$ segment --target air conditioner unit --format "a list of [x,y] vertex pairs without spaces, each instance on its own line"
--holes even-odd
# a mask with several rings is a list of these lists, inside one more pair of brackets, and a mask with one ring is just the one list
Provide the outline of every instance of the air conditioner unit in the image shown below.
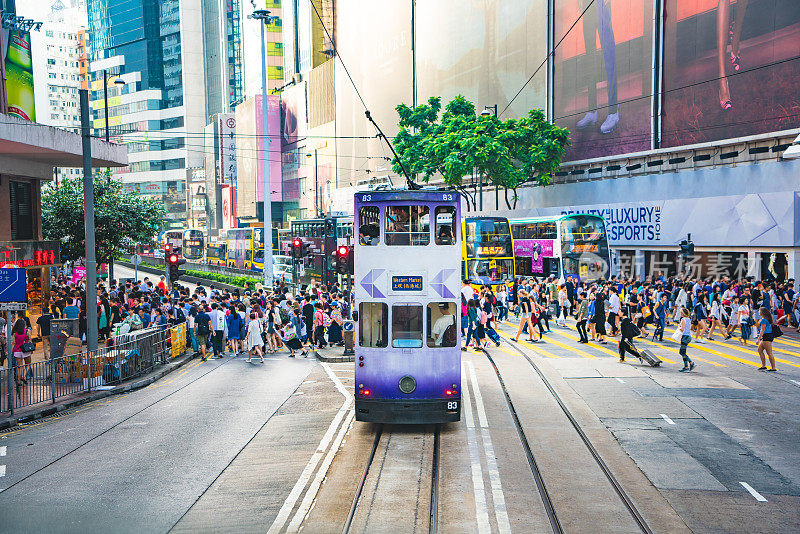
[[292,77],[292,82],[295,84],[299,84],[301,81],[302,83],[302,75],[299,73],[295,73]]

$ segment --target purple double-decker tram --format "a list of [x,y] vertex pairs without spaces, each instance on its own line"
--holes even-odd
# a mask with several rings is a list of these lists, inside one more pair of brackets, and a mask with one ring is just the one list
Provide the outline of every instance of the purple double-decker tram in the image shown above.
[[357,420],[384,423],[426,424],[459,421],[461,398],[460,281],[461,240],[460,231],[460,196],[454,191],[417,190],[380,190],[355,193],[354,203],[355,226],[358,234],[355,240],[354,268],[355,296],[357,309],[355,355],[355,404]]

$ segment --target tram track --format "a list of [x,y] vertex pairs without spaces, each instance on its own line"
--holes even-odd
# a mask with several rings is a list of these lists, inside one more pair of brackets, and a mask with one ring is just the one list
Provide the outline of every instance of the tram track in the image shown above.
[[[384,435],[391,435],[391,430],[385,431],[385,424],[378,424],[370,452],[360,480],[348,515],[342,533],[349,534],[354,531],[354,526],[360,507],[364,505],[364,490],[373,468],[373,464]],[[432,464],[430,474],[430,494],[428,514],[428,534],[436,534],[438,526],[438,495],[440,452],[440,425],[436,424],[433,431]]]
[[[506,343],[524,358],[536,373],[571,424],[574,429],[628,512],[640,530],[645,534],[653,534],[644,518],[602,458],[572,413],[558,394],[552,384],[532,359],[515,345]],[[494,370],[499,382],[534,478],[547,515],[554,533],[559,534],[564,532],[544,478],[531,448],[525,432],[499,369],[492,356],[487,350],[482,350]]]

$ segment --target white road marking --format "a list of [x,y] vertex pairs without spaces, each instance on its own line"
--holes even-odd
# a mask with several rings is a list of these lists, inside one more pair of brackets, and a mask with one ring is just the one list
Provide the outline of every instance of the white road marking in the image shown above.
[[317,381],[315,380],[307,380],[301,383],[304,384],[308,384],[317,383]]
[[466,378],[465,363],[462,361],[462,396],[462,405],[464,409],[469,453],[471,464],[471,470],[475,502],[477,525],[479,534],[490,533],[491,531],[488,514],[485,491],[483,484],[483,474],[478,449],[478,445],[474,429],[475,427],[468,385]]
[[[309,460],[299,478],[284,502],[268,532],[275,533],[281,531],[315,470],[323,459],[327,450],[343,419],[347,416],[347,421],[352,422],[352,409],[353,397],[347,391],[328,365],[324,361],[321,365],[337,389],[344,397],[344,401],[312,456]],[[348,422],[342,425],[342,429],[350,427]],[[341,431],[338,435],[343,435]]]
[[740,483],[757,501],[762,502],[767,502],[767,499],[765,498],[753,488],[748,484],[745,482],[740,482]]
[[675,425],[676,423],[666,415],[664,414],[659,414],[668,424]]
[[789,380],[793,383],[798,386],[800,386],[800,381],[794,380]]
[[0,457],[5,456],[6,456],[7,452],[7,446],[0,446]]
[[0,465],[0,477],[4,477],[6,474],[6,465]]
[[[468,363],[470,374],[471,387],[475,396],[479,417],[481,424],[481,432],[485,457],[487,464],[494,505],[494,510],[499,532],[502,534],[511,534],[511,529],[509,520],[496,457],[494,452],[487,421],[486,422],[485,410],[473,363],[470,360]],[[481,421],[481,414],[484,414]]]
[[620,379],[622,378],[616,377],[616,380],[619,382],[624,384],[625,383],[624,380]]
[[479,388],[477,388],[477,380],[473,363],[469,360],[467,364],[469,368],[470,378],[473,385],[474,383],[473,392],[475,396],[479,425],[484,428],[488,426],[485,410],[481,394]]
[[293,396],[302,395],[306,393],[302,391],[298,391],[294,393]]

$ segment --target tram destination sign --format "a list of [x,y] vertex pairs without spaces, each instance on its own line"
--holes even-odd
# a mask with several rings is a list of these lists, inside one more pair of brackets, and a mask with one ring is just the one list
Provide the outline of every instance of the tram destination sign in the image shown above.
[[392,291],[423,291],[423,276],[392,276]]

